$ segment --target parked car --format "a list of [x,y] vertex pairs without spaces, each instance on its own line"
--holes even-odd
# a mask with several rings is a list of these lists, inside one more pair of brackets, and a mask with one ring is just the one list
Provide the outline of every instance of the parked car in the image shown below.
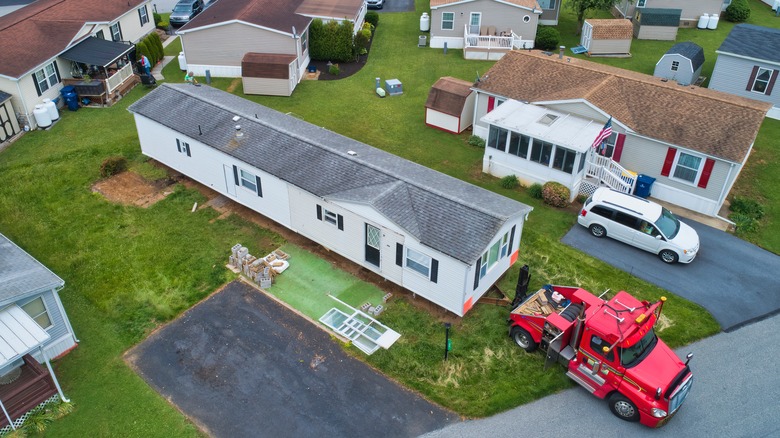
[[187,23],[201,12],[203,11],[204,7],[203,0],[180,0],[174,7],[169,19],[170,24],[174,26],[181,26]]
[[369,8],[378,9],[382,9],[384,5],[384,0],[368,0],[366,1],[368,9]]
[[700,244],[698,235],[694,229],[679,220],[672,212],[658,204],[643,198],[623,193],[603,186],[586,200],[578,218],[578,223],[588,229],[592,235],[599,238],[607,236],[619,241],[656,254],[666,263],[690,263],[697,255]]

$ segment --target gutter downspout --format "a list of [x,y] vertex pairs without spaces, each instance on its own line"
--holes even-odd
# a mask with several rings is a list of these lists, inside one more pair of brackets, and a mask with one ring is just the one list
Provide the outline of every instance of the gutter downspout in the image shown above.
[[[721,217],[719,214],[720,209],[723,205],[727,192],[727,187],[725,184],[722,188],[721,193],[719,197],[718,204],[718,211],[716,211],[714,216],[729,223],[733,226],[735,223],[729,219]],[[730,163],[729,171],[727,175],[727,181],[730,180],[734,167],[735,167],[734,163]],[[728,185],[730,191],[731,186],[734,184],[732,183]]]
[[57,378],[51,366],[50,361],[42,345],[39,347],[42,355],[45,361],[48,370],[51,376],[57,390],[59,394],[61,400],[65,402],[70,402],[70,400],[65,397],[63,393]]
[[[19,82],[20,82],[18,78],[16,81],[18,93],[20,99],[22,103],[23,108],[27,122],[25,126],[29,126],[30,130],[32,130],[32,126],[30,123],[30,116],[27,107],[26,102],[22,93]],[[24,127],[22,127],[22,130],[24,130]]]

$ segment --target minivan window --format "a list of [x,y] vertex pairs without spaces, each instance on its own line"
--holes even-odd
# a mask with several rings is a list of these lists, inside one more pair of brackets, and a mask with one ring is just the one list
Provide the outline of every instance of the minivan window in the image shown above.
[[637,219],[633,216],[617,211],[615,217],[615,221],[621,224],[635,229],[637,226]]
[[655,224],[667,238],[672,239],[676,236],[679,231],[680,227],[680,221],[667,209],[662,207],[662,211],[660,217],[656,220]]
[[597,205],[597,206],[592,207],[591,212],[591,213],[599,215],[604,217],[611,218],[613,212],[612,210],[602,206]]

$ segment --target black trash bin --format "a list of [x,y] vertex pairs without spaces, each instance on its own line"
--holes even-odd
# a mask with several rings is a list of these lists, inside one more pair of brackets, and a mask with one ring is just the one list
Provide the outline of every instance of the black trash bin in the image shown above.
[[637,178],[637,182],[634,193],[637,196],[644,198],[646,198],[650,196],[652,186],[655,180],[655,178],[645,175],[639,174]]
[[67,105],[68,109],[72,111],[75,111],[79,109],[78,97],[75,91],[75,86],[64,86],[60,92],[63,98],[64,104]]

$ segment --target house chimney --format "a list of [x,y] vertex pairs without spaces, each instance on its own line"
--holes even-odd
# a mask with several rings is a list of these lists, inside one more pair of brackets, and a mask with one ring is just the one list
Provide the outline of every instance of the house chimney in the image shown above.
[[565,50],[565,46],[560,46],[559,51],[559,59],[563,59],[564,54]]

